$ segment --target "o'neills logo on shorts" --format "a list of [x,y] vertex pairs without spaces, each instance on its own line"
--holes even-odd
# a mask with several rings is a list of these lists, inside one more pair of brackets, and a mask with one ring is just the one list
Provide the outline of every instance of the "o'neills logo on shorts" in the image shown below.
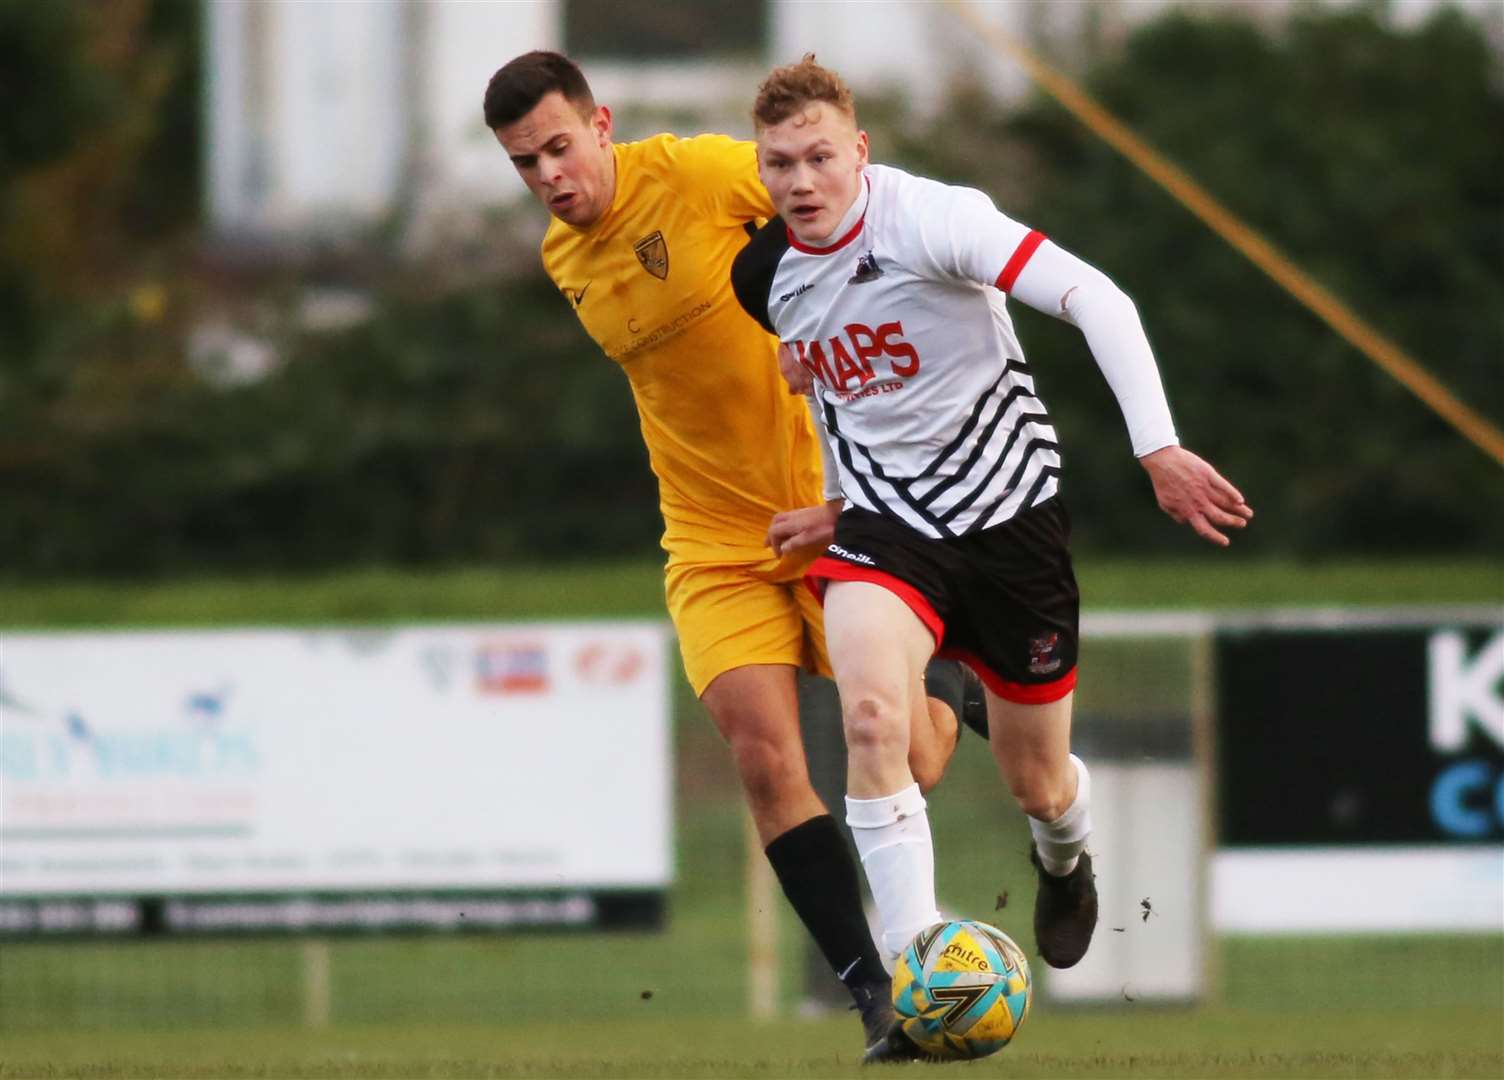
[[830,544],[827,550],[832,554],[846,560],[870,566],[876,566],[876,562],[871,556],[861,553],[851,552],[836,544]]

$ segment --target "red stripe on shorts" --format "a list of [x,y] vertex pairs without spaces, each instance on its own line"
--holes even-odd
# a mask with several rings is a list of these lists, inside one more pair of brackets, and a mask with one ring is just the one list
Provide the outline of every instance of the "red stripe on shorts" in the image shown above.
[[910,584],[890,574],[876,569],[859,566],[823,555],[814,560],[807,569],[804,576],[805,584],[823,605],[825,584],[829,580],[861,581],[877,585],[892,593],[905,603],[930,631],[938,647],[944,637],[944,624],[927,599]]
[[947,648],[939,650],[937,655],[962,661],[972,668],[987,687],[1004,700],[1021,704],[1046,704],[1062,699],[1076,687],[1077,677],[1077,667],[1073,667],[1053,681],[1039,684],[1027,684],[1014,682],[1003,678],[986,665],[979,657],[967,650]]

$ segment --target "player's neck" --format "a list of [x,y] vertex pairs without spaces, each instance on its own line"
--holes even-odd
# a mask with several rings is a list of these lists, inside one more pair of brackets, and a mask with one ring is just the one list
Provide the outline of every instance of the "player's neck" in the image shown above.
[[609,213],[614,204],[618,178],[617,161],[617,156],[614,142],[607,147],[607,165],[606,182],[604,190],[604,203],[602,213],[603,218]]
[[830,235],[817,240],[809,246],[820,248],[832,246],[852,229],[866,211],[869,195],[869,188],[864,175],[859,178],[858,190],[852,202],[843,215],[840,221]]

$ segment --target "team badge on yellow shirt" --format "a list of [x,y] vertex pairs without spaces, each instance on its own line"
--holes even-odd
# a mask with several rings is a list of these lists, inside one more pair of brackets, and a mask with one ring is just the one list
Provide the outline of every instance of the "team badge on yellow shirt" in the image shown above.
[[634,250],[644,269],[661,280],[666,279],[668,272],[668,251],[666,242],[661,231],[657,231],[637,241],[634,246]]

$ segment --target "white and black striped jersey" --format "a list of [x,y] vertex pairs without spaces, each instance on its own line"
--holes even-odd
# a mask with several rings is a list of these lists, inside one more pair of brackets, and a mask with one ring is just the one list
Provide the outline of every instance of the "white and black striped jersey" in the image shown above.
[[817,401],[840,473],[840,491],[849,503],[902,521],[932,538],[948,538],[985,529],[1051,497],[1057,490],[1061,458],[1054,428],[1038,397],[1003,296],[1045,237],[998,212],[986,194],[914,176],[892,167],[869,165],[865,188],[829,248],[802,245],[777,217],[759,231],[733,263],[733,286],[743,306],[788,346],[815,377]]

